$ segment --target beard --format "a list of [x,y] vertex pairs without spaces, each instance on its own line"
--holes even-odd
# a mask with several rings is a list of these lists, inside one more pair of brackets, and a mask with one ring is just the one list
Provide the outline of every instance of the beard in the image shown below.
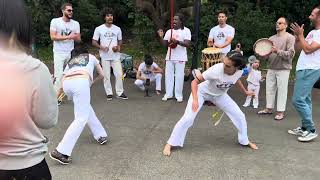
[[69,19],[73,18],[72,17],[72,14],[69,14],[65,13],[64,16]]

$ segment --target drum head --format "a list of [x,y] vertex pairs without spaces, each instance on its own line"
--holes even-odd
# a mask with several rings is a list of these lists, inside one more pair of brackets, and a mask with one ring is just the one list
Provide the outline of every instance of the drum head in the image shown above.
[[210,48],[206,48],[202,50],[202,53],[207,54],[214,54],[221,53],[221,49],[220,48],[208,47]]
[[265,38],[262,39],[260,39],[256,41],[253,47],[254,52],[260,56],[266,56],[270,54],[271,54],[272,50],[273,42]]

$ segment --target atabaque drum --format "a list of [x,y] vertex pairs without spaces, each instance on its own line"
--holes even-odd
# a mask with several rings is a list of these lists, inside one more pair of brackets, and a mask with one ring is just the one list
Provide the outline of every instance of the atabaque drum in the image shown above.
[[220,63],[222,62],[222,58],[221,49],[219,48],[210,47],[202,50],[202,56],[201,60],[202,66],[202,71],[204,71],[206,70],[215,64]]

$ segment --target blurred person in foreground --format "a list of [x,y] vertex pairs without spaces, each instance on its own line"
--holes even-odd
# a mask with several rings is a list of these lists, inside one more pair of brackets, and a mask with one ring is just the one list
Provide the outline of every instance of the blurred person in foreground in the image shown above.
[[15,1],[6,0],[2,0],[0,4],[0,81],[1,85],[0,92],[0,98],[4,102],[0,104],[0,179],[30,180],[28,179],[36,180],[51,179],[51,174],[45,159],[48,139],[42,134],[39,128],[44,129],[48,129],[56,125],[58,118],[58,108],[56,100],[56,95],[48,68],[40,60],[32,58],[29,54],[32,40],[31,30],[32,30],[30,17],[26,9],[24,2],[19,0]]

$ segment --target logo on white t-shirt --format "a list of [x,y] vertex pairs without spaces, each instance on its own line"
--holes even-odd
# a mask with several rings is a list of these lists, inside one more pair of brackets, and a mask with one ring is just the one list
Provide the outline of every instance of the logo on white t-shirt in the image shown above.
[[218,39],[224,39],[225,38],[225,34],[223,32],[219,32],[217,36]]
[[68,28],[67,28],[63,30],[61,30],[61,36],[67,36],[71,34],[72,32],[72,30]]
[[233,82],[222,82],[222,84],[217,84],[216,87],[220,89],[227,89],[231,88],[234,84]]

